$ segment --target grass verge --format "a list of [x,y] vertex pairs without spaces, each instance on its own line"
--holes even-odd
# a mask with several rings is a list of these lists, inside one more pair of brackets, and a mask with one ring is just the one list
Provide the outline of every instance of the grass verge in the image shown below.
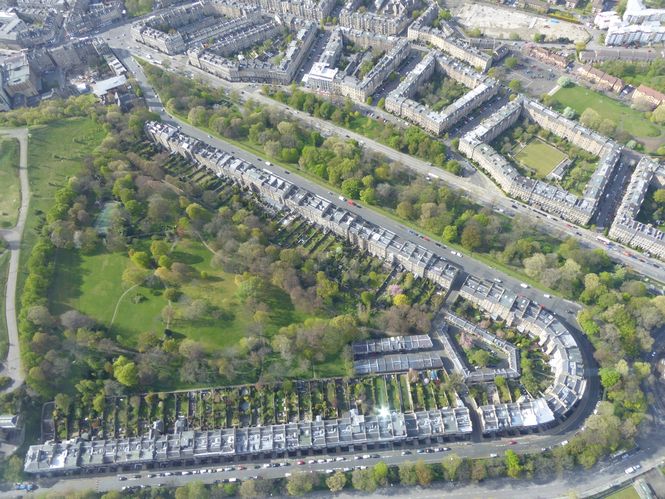
[[0,255],[0,359],[5,359],[8,352],[8,331],[5,311],[6,289],[6,284],[8,275],[10,255],[9,251],[6,251]]
[[0,137],[0,186],[2,186],[2,194],[0,197],[0,228],[9,228],[15,226],[17,221],[20,204],[19,159],[19,144],[17,140],[12,138],[5,139]]
[[626,487],[608,495],[603,497],[605,499],[639,499],[640,496],[635,489],[631,484],[630,486]]

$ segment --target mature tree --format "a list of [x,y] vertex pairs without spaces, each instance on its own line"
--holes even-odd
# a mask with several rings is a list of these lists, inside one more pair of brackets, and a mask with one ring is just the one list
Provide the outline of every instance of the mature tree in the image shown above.
[[411,219],[414,215],[414,209],[412,204],[408,201],[403,201],[398,204],[396,209],[397,215],[401,218],[407,219]]
[[558,78],[557,83],[560,87],[564,87],[563,88],[571,86],[573,82],[571,78],[565,75]]
[[521,91],[521,84],[520,80],[514,79],[509,82],[508,86],[512,91],[516,93]]
[[399,306],[408,306],[410,303],[408,296],[402,293],[399,293],[393,297],[393,301],[394,305]]
[[483,480],[487,477],[487,470],[486,465],[484,461],[479,459],[475,459],[472,463],[471,470],[471,474],[470,479],[476,482],[479,482]]
[[426,463],[422,460],[418,460],[415,465],[415,471],[419,485],[424,487],[429,485],[432,481],[434,477],[433,471],[430,465]]
[[296,496],[301,496],[311,492],[318,483],[319,479],[319,475],[315,473],[295,473],[287,479],[287,483],[286,488],[289,495]]
[[662,124],[665,123],[665,103],[661,104],[652,112],[651,119],[654,123]]
[[64,393],[58,393],[55,398],[54,402],[56,407],[62,414],[67,415],[69,411],[72,401],[70,396]]
[[267,497],[275,492],[275,486],[273,480],[269,480],[261,478],[244,480],[240,486],[239,491],[239,496],[247,498],[254,498]]
[[353,471],[352,476],[352,484],[355,489],[365,492],[374,492],[377,488],[377,484],[372,470],[368,469],[362,470],[358,469]]
[[452,243],[456,242],[458,235],[458,230],[456,226],[453,225],[449,225],[444,228],[442,235],[443,240],[447,242]]
[[7,461],[4,467],[3,474],[4,481],[8,483],[20,482],[23,478],[23,460],[19,457],[13,454]]
[[209,221],[211,217],[210,213],[207,210],[197,203],[190,203],[185,210],[185,211],[190,220],[197,226],[201,226]]
[[458,477],[458,471],[463,461],[457,454],[451,454],[443,459],[441,464],[444,474],[445,479],[451,481],[455,481]]
[[95,326],[96,322],[91,318],[81,313],[76,310],[70,310],[60,315],[60,322],[62,326],[66,329],[75,330],[82,328],[89,329]]
[[195,481],[183,486],[177,488],[175,492],[175,499],[207,499],[210,497],[210,493],[206,485],[199,481]]
[[347,481],[346,475],[343,471],[338,471],[326,479],[326,484],[331,492],[338,492],[344,489],[346,485]]
[[487,351],[483,349],[477,349],[468,355],[469,361],[473,364],[480,367],[487,367],[490,363],[491,359],[491,355]]
[[515,452],[511,450],[507,450],[505,453],[505,457],[506,471],[508,476],[512,478],[518,478],[522,471],[522,467],[519,456]]
[[152,256],[155,260],[159,260],[160,257],[166,255],[170,252],[170,247],[168,243],[163,240],[159,239],[153,241],[150,246],[150,249]]
[[118,382],[127,387],[134,387],[138,382],[138,370],[135,363],[124,356],[119,356],[113,364],[113,373]]
[[382,461],[377,462],[372,468],[373,475],[375,481],[378,486],[387,486],[389,468],[386,463]]
[[415,485],[418,481],[418,477],[416,473],[415,466],[414,462],[404,462],[399,464],[398,471],[401,484],[407,486],[411,486]]
[[598,130],[601,134],[609,136],[613,134],[616,130],[616,124],[613,120],[605,118],[598,125]]
[[568,106],[568,107],[565,108],[562,113],[564,117],[570,119],[574,119],[576,115],[576,112],[573,108]]
[[197,299],[192,301],[189,305],[184,308],[183,315],[188,320],[196,321],[204,319],[208,314],[210,310],[210,306],[207,300],[203,299]]
[[461,239],[461,243],[467,250],[473,251],[479,249],[483,244],[483,236],[479,224],[475,223],[468,223],[462,232]]
[[592,128],[596,128],[600,125],[601,121],[601,117],[598,112],[591,108],[586,108],[582,113],[580,117],[580,122],[583,124]]
[[508,69],[512,69],[516,67],[518,63],[518,58],[514,56],[510,56],[505,59],[504,64]]
[[351,199],[357,199],[360,197],[360,193],[363,188],[363,184],[361,180],[356,178],[351,178],[343,181],[341,185],[342,193],[347,197]]
[[129,255],[132,262],[140,268],[149,269],[151,266],[151,261],[150,257],[147,252],[142,251],[138,251],[130,250]]
[[51,327],[55,324],[55,320],[53,316],[49,312],[48,308],[42,305],[34,305],[28,309],[27,319],[35,325],[47,328]]

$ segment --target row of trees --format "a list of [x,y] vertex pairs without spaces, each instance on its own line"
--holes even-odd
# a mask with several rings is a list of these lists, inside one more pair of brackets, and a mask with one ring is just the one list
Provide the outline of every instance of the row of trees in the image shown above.
[[[564,447],[549,452],[533,455],[519,455],[511,450],[507,450],[502,457],[487,459],[475,459],[461,458],[455,454],[447,455],[438,463],[427,463],[422,460],[411,462],[405,462],[397,466],[388,465],[384,462],[380,462],[368,468],[345,472],[340,471],[327,475],[312,473],[295,472],[286,479],[269,479],[259,478],[245,480],[238,484],[205,485],[199,482],[193,482],[174,489],[162,491],[164,497],[173,497],[177,499],[206,499],[214,497],[227,497],[238,496],[248,498],[276,496],[302,496],[314,491],[336,493],[346,490],[369,493],[388,486],[427,487],[440,482],[455,483],[478,483],[488,479],[504,477],[516,479],[523,478],[542,481],[550,481],[570,470],[573,465]],[[101,496],[104,499],[114,499],[121,496],[114,491]],[[139,497],[152,497],[148,491],[139,493]],[[93,495],[85,497],[99,497]]]
[[[395,149],[431,162],[454,173],[459,174],[461,170],[458,164],[446,162],[446,149],[442,142],[427,135],[419,128],[414,126],[408,127],[405,132],[391,123],[381,123],[368,117],[363,117],[360,112],[356,111],[350,99],[345,99],[343,105],[336,105],[332,100],[321,98],[311,93],[300,90],[294,86],[288,93],[281,90],[276,90],[266,86],[262,91],[278,101],[317,117],[331,121],[336,124],[352,130],[367,134],[373,138]],[[455,86],[444,85],[440,90],[441,94],[440,98],[452,98],[459,93]],[[383,107],[384,99],[378,101],[378,107]]]
[[[313,365],[334,361],[351,371],[350,343],[366,336],[368,330],[380,329],[399,334],[406,331],[427,332],[432,308],[411,303],[410,292],[418,293],[410,276],[400,276],[400,293],[379,302],[373,293],[385,278],[380,261],[369,258],[360,259],[349,247],[333,240],[327,251],[310,253],[302,247],[283,249],[278,240],[295,243],[302,228],[283,229],[265,218],[264,210],[230,186],[214,194],[170,176],[165,167],[174,159],[142,142],[142,111],[123,116],[110,109],[97,111],[96,120],[109,131],[106,139],[84,162],[84,169],[56,193],[53,206],[44,218],[39,241],[32,250],[22,300],[21,328],[30,387],[45,398],[62,392],[74,395],[84,406],[139,387],[247,381],[253,377],[268,381],[297,376],[311,377]],[[167,302],[161,315],[168,336],[153,328],[141,334],[135,351],[133,344],[109,334],[108,329],[74,310],[52,318],[47,297],[58,251],[90,253],[106,251],[127,253],[128,264],[121,278],[125,287],[136,286],[135,297],[139,301],[144,293],[163,295]],[[187,255],[171,251],[178,239],[206,240],[211,252],[211,265],[237,277],[236,307],[220,307],[191,291],[198,281],[204,284],[208,277],[187,263]],[[238,314],[252,319],[238,344],[216,350],[177,334],[180,325],[194,321],[232,321]],[[92,225],[98,208],[108,201],[117,201],[104,237],[106,250]],[[340,162],[359,154],[357,147],[349,152],[331,147]],[[184,189],[181,195],[161,179]],[[153,240],[148,246],[143,242],[147,236]]]
[[622,60],[618,60],[606,61],[600,64],[596,65],[596,67],[614,76],[615,76],[636,87],[642,84],[649,86],[661,92],[665,92],[665,81],[663,81],[663,74],[665,74],[665,60],[658,58],[651,61],[645,62]]

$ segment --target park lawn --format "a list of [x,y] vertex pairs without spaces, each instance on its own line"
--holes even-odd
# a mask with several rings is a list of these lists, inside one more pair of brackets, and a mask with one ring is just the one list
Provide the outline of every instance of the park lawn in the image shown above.
[[563,152],[539,139],[534,138],[521,150],[517,153],[516,158],[529,168],[535,171],[538,178],[544,178],[562,161],[567,157]]
[[5,359],[8,352],[8,331],[5,310],[6,288],[6,283],[8,274],[10,255],[9,251],[4,251],[0,256],[0,359]]
[[[35,243],[37,236],[36,228],[40,221],[40,214],[47,212],[53,203],[54,193],[63,186],[66,180],[83,169],[83,161],[102,141],[106,135],[104,128],[89,118],[70,118],[44,125],[30,128],[30,137],[28,143],[28,173],[31,195],[25,230],[23,235],[20,268],[24,269],[32,247]],[[19,272],[17,296],[21,296],[25,273]]]
[[560,103],[573,109],[580,115],[588,108],[592,108],[604,119],[609,119],[615,122],[619,128],[636,138],[645,137],[657,137],[661,135],[663,130],[646,119],[643,114],[619,102],[600,93],[578,86],[562,87],[554,94],[554,98]]
[[[97,254],[83,255],[75,251],[59,251],[56,258],[56,269],[49,301],[52,313],[59,314],[73,308],[93,318],[105,327],[109,327],[117,304],[118,310],[109,334],[117,337],[120,343],[132,348],[137,346],[138,336],[143,332],[152,330],[160,334],[166,329],[162,317],[162,310],[168,305],[161,289],[137,288],[122,296],[127,289],[122,282],[122,275],[125,269],[132,265],[126,253],[110,253],[101,249]],[[196,320],[175,319],[169,326],[174,333],[200,342],[212,351],[236,345],[245,335],[253,319],[245,315],[235,296],[237,288],[235,276],[211,265],[212,254],[198,241],[180,240],[170,255],[172,259],[190,265],[198,271],[207,273],[206,279],[196,278],[182,285],[181,290],[184,295],[192,299],[204,298],[214,306],[229,312],[229,317],[217,319],[207,317]],[[266,335],[274,334],[281,326],[304,320],[307,316],[296,312],[288,296],[277,288],[271,288],[267,300],[272,312],[266,328]],[[142,297],[141,301],[133,300],[138,294]]]
[[2,194],[0,197],[0,228],[8,228],[12,227],[16,224],[20,202],[20,186],[18,173],[19,169],[19,142],[15,139],[8,138],[0,140],[0,186],[2,186]]
[[632,485],[625,488],[619,490],[611,494],[603,497],[605,499],[639,499],[640,497],[635,489]]

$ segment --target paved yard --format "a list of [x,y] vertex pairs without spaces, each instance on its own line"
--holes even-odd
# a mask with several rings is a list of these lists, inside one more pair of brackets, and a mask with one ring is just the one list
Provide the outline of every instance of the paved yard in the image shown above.
[[467,28],[478,28],[487,36],[508,39],[511,33],[517,33],[524,40],[532,40],[534,35],[540,33],[545,35],[547,39],[567,38],[574,41],[587,40],[590,35],[583,26],[531,14],[514,9],[495,6],[475,4],[465,4],[458,10],[454,10],[453,14],[461,25]]

